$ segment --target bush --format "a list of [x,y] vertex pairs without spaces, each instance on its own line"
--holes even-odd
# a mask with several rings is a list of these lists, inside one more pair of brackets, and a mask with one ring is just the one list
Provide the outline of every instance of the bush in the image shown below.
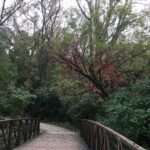
[[0,114],[4,116],[16,117],[19,116],[25,116],[25,110],[30,103],[32,103],[32,99],[35,98],[35,95],[30,94],[30,93],[22,88],[18,88],[14,86],[9,86],[9,88],[5,91],[0,91]]
[[63,106],[59,98],[55,92],[51,91],[48,90],[50,89],[46,86],[43,86],[36,90],[34,94],[36,95],[36,99],[33,100],[33,104],[29,106],[27,111],[29,115],[35,117],[39,117],[43,120],[45,120],[54,121],[63,119],[64,115],[65,115],[65,111]]
[[103,116],[99,115],[98,119],[97,120],[112,128],[113,128],[119,132],[133,140],[141,145],[144,145],[150,147],[149,143],[150,139],[150,79],[144,79],[146,80],[138,81],[137,83],[126,88],[123,88],[114,93],[111,97],[111,100],[106,103],[105,106],[105,115]]
[[79,100],[74,100],[74,102],[69,109],[67,113],[71,120],[75,125],[78,125],[81,119],[90,119],[95,120],[95,117],[97,112],[99,108],[97,101],[97,98],[99,97],[92,95],[88,94],[84,94],[82,97],[78,98],[77,99]]

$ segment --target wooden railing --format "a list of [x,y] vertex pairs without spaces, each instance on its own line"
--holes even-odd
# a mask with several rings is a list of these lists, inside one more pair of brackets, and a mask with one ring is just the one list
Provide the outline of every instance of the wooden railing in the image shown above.
[[91,150],[145,150],[145,149],[138,145],[122,135],[107,127],[99,123],[89,120],[82,120],[81,123],[81,135]]
[[0,150],[10,150],[24,142],[28,141],[27,140],[32,138],[39,134],[40,130],[40,119],[36,118],[31,118],[33,119],[22,119],[4,120],[0,120]]

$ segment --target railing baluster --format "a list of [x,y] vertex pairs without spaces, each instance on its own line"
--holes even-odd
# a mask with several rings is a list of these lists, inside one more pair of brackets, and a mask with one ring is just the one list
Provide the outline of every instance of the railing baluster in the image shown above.
[[0,126],[2,133],[2,137],[5,147],[7,146],[7,143],[5,135],[3,125],[4,127],[4,124],[0,124]]
[[19,120],[18,130],[18,134],[17,147],[20,143],[21,139],[20,140],[21,136],[21,120]]
[[28,120],[29,119],[25,120],[24,133],[24,141],[26,142],[28,134],[29,134],[28,131]]
[[110,150],[109,141],[108,133],[105,131],[104,134],[104,150]]
[[123,150],[123,147],[121,142],[119,138],[118,141],[118,149],[116,150]]
[[99,132],[99,127],[96,126],[96,150],[99,150],[100,144],[100,132],[99,134],[100,130]]

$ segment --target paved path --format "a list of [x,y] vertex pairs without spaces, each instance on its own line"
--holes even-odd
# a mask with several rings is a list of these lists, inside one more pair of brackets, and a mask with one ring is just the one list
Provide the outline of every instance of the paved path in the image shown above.
[[16,150],[88,150],[88,149],[84,142],[77,133],[71,131],[67,129],[53,125],[45,124],[41,124],[41,128],[42,134],[36,138],[31,141],[26,143],[15,149]]

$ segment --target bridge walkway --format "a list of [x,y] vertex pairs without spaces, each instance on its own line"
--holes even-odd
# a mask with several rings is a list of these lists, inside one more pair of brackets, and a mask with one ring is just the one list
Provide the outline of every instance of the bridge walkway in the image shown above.
[[28,142],[23,144],[13,150],[88,150],[87,146],[79,135],[78,133],[74,132],[64,128],[53,125],[42,123],[41,124],[41,134],[37,137],[34,139]]

